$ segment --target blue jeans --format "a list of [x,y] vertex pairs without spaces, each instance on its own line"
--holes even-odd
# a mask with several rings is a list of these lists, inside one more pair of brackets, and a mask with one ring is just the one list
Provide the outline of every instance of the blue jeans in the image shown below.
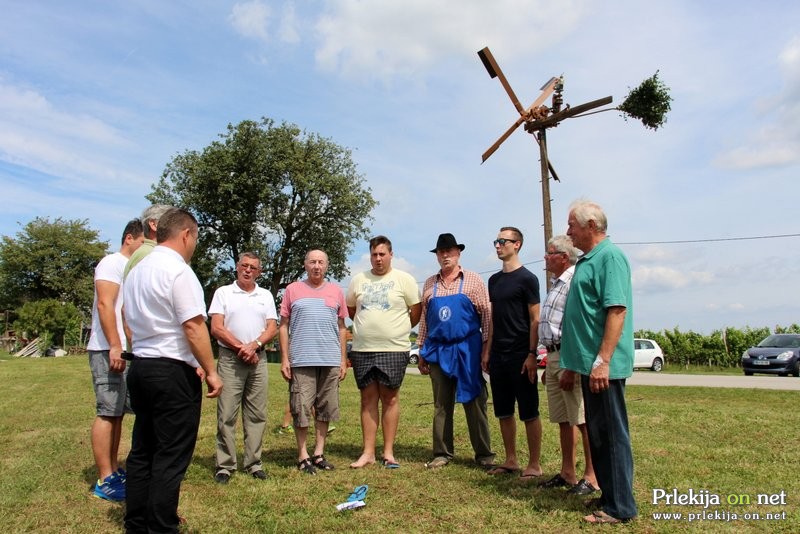
[[589,387],[589,376],[581,375],[581,383],[584,400],[586,423],[589,436],[591,455],[598,483],[602,492],[601,500],[603,511],[616,519],[628,519],[637,516],[637,508],[633,493],[633,460],[625,398],[625,379],[609,380],[609,388],[599,393],[592,393]]

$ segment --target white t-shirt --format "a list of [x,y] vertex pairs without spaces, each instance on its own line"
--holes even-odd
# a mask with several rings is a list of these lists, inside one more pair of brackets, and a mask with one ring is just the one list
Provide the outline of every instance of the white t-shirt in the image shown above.
[[125,301],[125,316],[132,333],[132,350],[137,357],[148,358],[164,357],[183,361],[195,367],[199,367],[183,331],[183,323],[197,316],[206,317],[202,287],[191,268],[175,250],[159,245],[134,268],[128,274],[123,289]]
[[98,310],[98,299],[96,285],[98,281],[105,281],[113,283],[120,287],[115,303],[115,312],[116,324],[120,340],[124,346],[125,339],[121,311],[123,304],[123,293],[121,288],[123,279],[123,272],[128,260],[122,253],[116,252],[105,257],[99,262],[95,270],[94,277],[95,286],[92,313],[91,334],[87,346],[87,350],[98,351],[109,350],[110,346],[101,325]]
[[[257,285],[251,292],[247,292],[240,288],[238,284],[234,283],[218,288],[215,292],[208,310],[208,315],[219,314],[224,316],[224,325],[234,336],[244,343],[248,343],[254,340],[265,328],[267,320],[273,319],[277,321],[277,313],[274,299],[270,291]],[[220,345],[228,347],[223,342],[219,341]]]

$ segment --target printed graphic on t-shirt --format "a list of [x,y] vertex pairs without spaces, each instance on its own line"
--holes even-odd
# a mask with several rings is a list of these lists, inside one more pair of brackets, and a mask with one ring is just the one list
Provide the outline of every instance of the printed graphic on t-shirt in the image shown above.
[[389,299],[389,291],[396,285],[393,280],[388,282],[383,282],[367,283],[362,286],[363,294],[361,301],[361,310],[387,310],[390,308]]

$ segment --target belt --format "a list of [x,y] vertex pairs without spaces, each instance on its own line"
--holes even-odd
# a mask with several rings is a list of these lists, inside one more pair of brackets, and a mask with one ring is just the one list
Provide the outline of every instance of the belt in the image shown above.
[[548,353],[555,352],[560,350],[561,345],[560,343],[556,343],[553,345],[548,345],[545,347]]

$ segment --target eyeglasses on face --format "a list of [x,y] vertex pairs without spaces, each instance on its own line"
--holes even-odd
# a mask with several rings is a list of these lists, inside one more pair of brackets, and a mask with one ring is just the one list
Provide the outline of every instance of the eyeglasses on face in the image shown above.
[[496,246],[503,246],[507,243],[516,243],[520,241],[518,240],[502,238],[500,238],[495,240],[494,239],[493,244]]
[[239,266],[242,270],[260,271],[260,266],[244,263],[240,263]]
[[546,252],[544,256],[546,257],[549,256],[553,256],[564,255],[567,253],[565,252],[559,251],[556,251],[552,252]]

